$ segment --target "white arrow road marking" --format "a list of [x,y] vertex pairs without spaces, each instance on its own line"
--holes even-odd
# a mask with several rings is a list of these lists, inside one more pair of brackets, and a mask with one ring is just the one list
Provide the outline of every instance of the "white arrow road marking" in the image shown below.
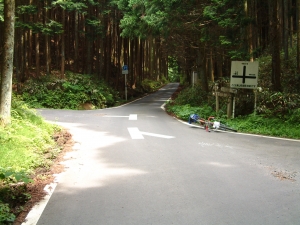
[[130,127],[132,128],[128,128],[128,130],[132,139],[144,139],[144,136],[143,135],[156,137],[168,139],[175,138],[174,136],[170,136],[159,134],[144,132],[138,131],[140,130],[136,127]]
[[129,116],[129,120],[137,120],[137,114],[130,114]]
[[140,132],[144,135],[146,135],[150,136],[163,138],[167,139],[176,138],[174,136],[170,136],[158,134],[151,133],[145,132]]
[[129,118],[129,120],[137,120],[137,114],[131,114],[128,116],[120,116],[106,115],[103,117],[116,118]]
[[142,134],[139,130],[139,129],[135,127],[130,127],[132,128],[127,128],[129,132],[132,139],[144,139],[144,138]]

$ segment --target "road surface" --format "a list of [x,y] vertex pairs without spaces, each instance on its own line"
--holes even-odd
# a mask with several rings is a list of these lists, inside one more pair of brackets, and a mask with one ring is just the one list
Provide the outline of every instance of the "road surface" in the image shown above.
[[157,225],[244,224],[300,224],[300,189],[299,185],[300,157],[300,142],[266,137],[220,132],[205,132],[204,130],[179,121],[165,113],[161,107],[178,87],[175,82],[167,85],[155,93],[134,102],[121,107],[100,110],[82,111],[40,109],[40,114],[48,120],[59,124],[69,129],[75,141],[74,151],[69,154],[66,163],[66,171],[59,177],[57,185],[37,224],[44,225],[144,225],[152,224]]

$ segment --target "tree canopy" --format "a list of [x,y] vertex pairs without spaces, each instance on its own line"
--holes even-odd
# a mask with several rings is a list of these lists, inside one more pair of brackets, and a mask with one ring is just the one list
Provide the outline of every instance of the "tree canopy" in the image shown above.
[[[39,77],[49,73],[53,70],[59,70],[62,79],[66,70],[83,73],[93,74],[111,83],[117,88],[123,86],[123,80],[120,74],[122,65],[128,64],[130,69],[129,85],[133,87],[146,78],[157,79],[168,76],[168,62],[171,57],[177,62],[179,72],[188,79],[194,70],[199,73],[204,90],[208,90],[209,82],[228,77],[230,73],[230,61],[235,60],[248,60],[252,61],[265,54],[270,54],[272,58],[272,64],[270,72],[261,80],[269,80],[269,87],[274,90],[281,91],[283,87],[281,80],[283,63],[280,52],[284,52],[285,62],[297,44],[294,40],[298,34],[297,1],[278,0],[274,1],[241,0],[70,0],[18,0],[16,4],[16,20],[15,55],[14,65],[18,82],[22,82],[31,77]],[[0,40],[3,44],[4,32],[3,0],[0,0]],[[298,65],[289,65],[295,74],[299,74]]]

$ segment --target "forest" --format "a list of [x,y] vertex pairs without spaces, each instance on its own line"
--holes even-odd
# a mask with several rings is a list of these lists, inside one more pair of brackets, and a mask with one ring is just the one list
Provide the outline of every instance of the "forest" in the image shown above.
[[[117,88],[124,82],[121,72],[122,65],[128,65],[130,69],[129,83],[133,87],[146,78],[159,79],[163,76],[168,77],[168,67],[173,66],[175,61],[177,72],[188,79],[193,71],[197,71],[199,75],[203,89],[208,91],[210,81],[214,81],[224,77],[229,77],[231,60],[241,60],[252,61],[264,54],[268,54],[272,56],[270,72],[265,79],[270,80],[270,88],[276,91],[281,91],[286,88],[286,84],[282,83],[283,69],[284,65],[289,63],[292,49],[296,48],[297,65],[289,65],[289,69],[294,76],[299,76],[299,33],[297,36],[299,21],[296,0],[261,1],[257,0],[83,0],[19,0],[7,2],[15,3],[14,71],[18,85],[30,78],[36,79],[50,74],[54,70],[59,71],[59,77],[64,78],[66,70],[84,74],[95,74],[99,79],[103,79]],[[4,17],[4,0],[0,0],[0,43],[4,41],[5,28]],[[1,44],[0,54],[3,55],[3,45]]]

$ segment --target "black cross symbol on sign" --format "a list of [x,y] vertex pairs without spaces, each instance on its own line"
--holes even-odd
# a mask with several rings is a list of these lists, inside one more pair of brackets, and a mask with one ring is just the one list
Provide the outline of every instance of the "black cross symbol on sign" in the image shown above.
[[242,82],[244,84],[246,80],[246,78],[249,79],[256,79],[256,78],[255,74],[248,74],[251,76],[246,76],[246,66],[243,66],[243,75],[238,75],[238,71],[235,72],[234,75],[231,76],[234,78],[241,78],[243,79]]

